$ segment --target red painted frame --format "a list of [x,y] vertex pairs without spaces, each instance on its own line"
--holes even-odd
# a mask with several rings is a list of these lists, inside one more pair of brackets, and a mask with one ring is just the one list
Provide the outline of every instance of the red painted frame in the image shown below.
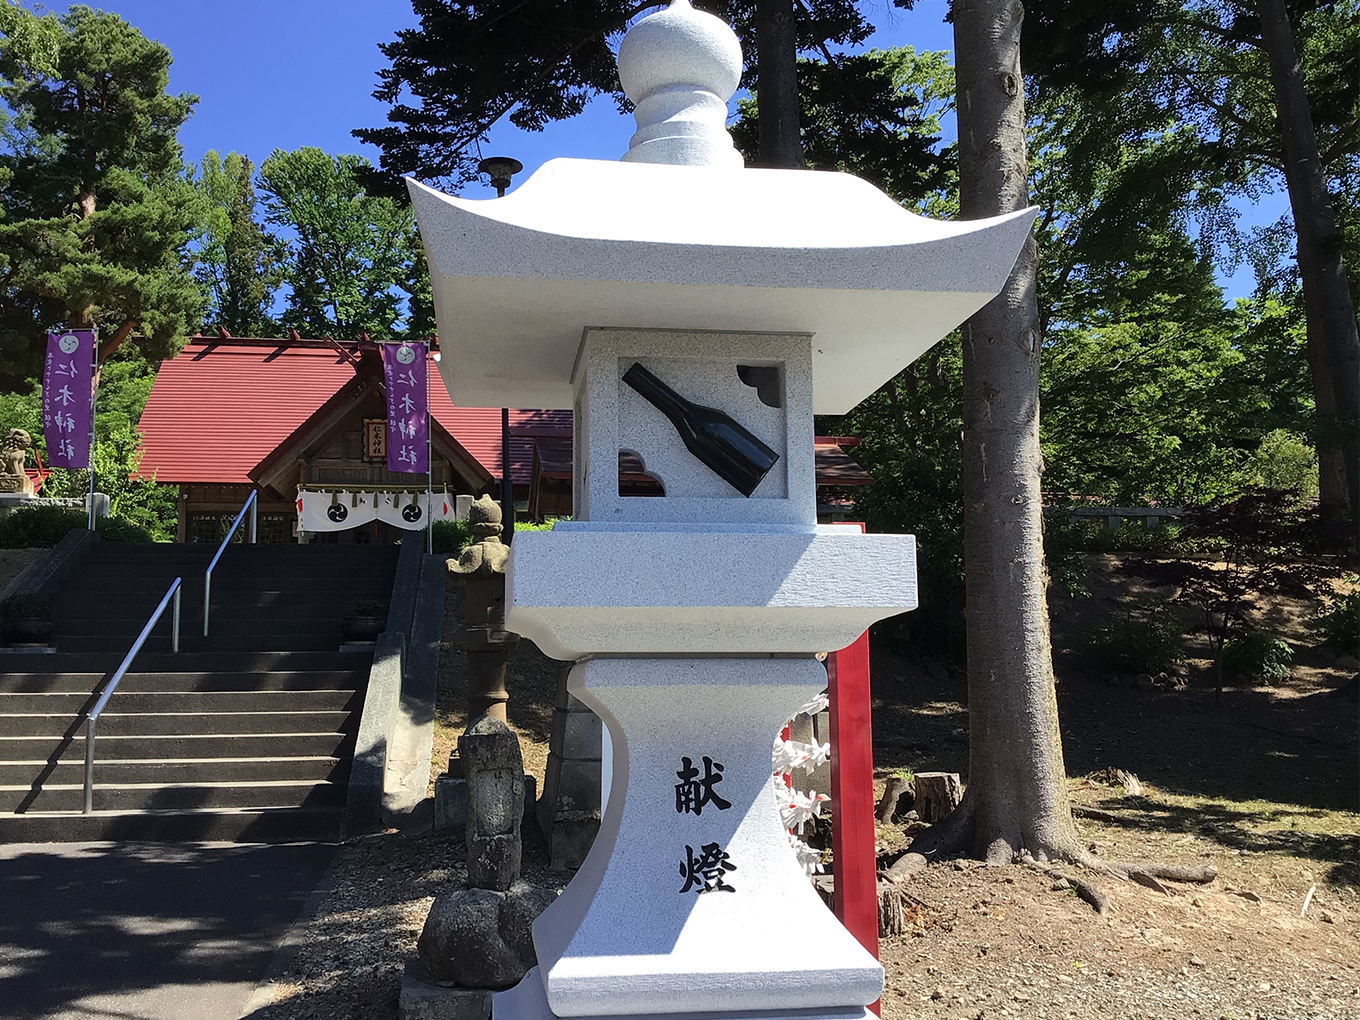
[[[868,636],[867,631],[849,646],[826,657],[831,738],[831,793],[833,808],[833,853],[835,865],[834,911],[838,919],[867,950],[878,958],[878,910]],[[879,1014],[878,1001],[868,1008]]]

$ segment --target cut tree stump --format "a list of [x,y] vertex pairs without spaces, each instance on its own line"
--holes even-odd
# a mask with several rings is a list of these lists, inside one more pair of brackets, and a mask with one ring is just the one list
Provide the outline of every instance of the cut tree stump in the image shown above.
[[887,780],[885,791],[879,803],[877,811],[877,820],[884,824],[891,822],[895,817],[905,814],[910,807],[900,808],[901,802],[904,796],[910,796],[913,792],[912,783],[904,778],[892,777]]
[[915,797],[915,809],[923,822],[933,823],[940,821],[957,807],[963,795],[963,786],[957,773],[933,772],[920,772],[915,775],[914,789]]

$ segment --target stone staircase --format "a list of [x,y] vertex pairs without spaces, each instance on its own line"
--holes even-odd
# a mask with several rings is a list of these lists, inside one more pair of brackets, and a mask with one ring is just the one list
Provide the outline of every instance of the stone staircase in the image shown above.
[[[0,842],[114,839],[214,839],[260,841],[338,838],[341,834],[350,766],[373,650],[341,651],[341,620],[355,599],[390,600],[398,546],[233,545],[213,571],[211,636],[202,637],[203,573],[216,547],[197,545],[141,545],[95,542],[54,592],[55,654],[9,653],[0,656]],[[98,719],[93,814],[82,815],[86,713],[176,575],[183,578],[180,652],[172,653],[169,608]]]

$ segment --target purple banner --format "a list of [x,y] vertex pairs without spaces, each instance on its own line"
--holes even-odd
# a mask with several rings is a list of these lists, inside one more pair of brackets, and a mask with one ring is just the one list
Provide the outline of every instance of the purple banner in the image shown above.
[[76,330],[48,334],[42,384],[42,412],[49,467],[89,468],[91,418],[93,397],[92,370],[94,335],[93,330]]
[[427,348],[424,342],[410,343],[389,343],[382,345],[387,411],[387,468],[391,472],[422,473],[428,472],[428,427]]

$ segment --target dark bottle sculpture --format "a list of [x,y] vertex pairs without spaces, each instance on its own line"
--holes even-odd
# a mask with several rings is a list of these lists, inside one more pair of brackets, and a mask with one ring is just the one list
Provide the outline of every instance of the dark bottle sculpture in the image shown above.
[[626,383],[667,416],[692,454],[745,496],[750,497],[765,476],[779,459],[779,455],[739,423],[721,411],[689,401],[638,363],[634,363],[621,378]]

